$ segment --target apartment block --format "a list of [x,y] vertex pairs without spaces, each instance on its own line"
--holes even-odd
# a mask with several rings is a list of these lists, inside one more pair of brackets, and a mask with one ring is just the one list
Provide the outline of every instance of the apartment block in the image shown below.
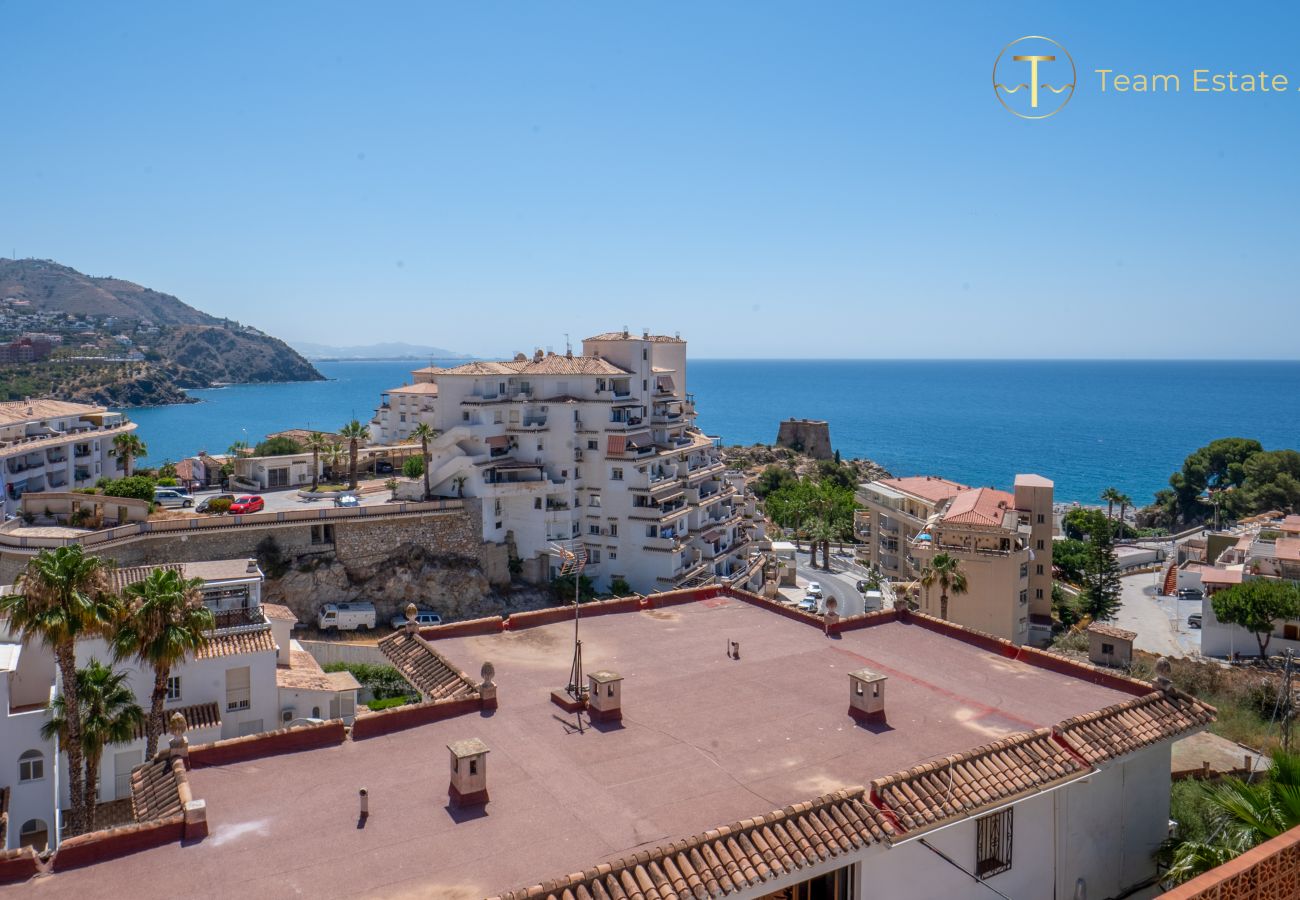
[[122,415],[98,406],[54,400],[29,400],[0,403],[0,486],[3,490],[3,512],[15,514],[22,494],[46,491],[64,491],[93,486],[100,477],[115,478],[125,474],[120,460],[109,455],[114,437],[121,433],[134,430],[137,426]]
[[[529,578],[543,580],[559,572],[554,542],[578,542],[586,548],[589,575],[602,590],[619,578],[640,592],[755,576],[753,541],[762,536],[761,520],[740,476],[728,477],[716,441],[696,428],[694,398],[687,390],[686,342],[679,337],[622,331],[586,338],[580,354],[538,352],[499,362],[473,362],[450,368],[418,370],[415,386],[436,386],[436,400],[418,413],[439,431],[428,460],[430,488],[440,496],[476,498],[481,506],[483,540],[507,544]],[[401,404],[390,390],[382,427],[401,428]],[[404,491],[423,490],[423,483],[404,485]]]
[[[945,553],[957,559],[968,584],[966,593],[948,597],[947,619],[1019,643],[1041,643],[1050,635],[1052,554],[1052,481],[1036,475],[1017,475],[1013,493],[989,488],[974,488],[934,476],[891,478],[860,485],[856,497],[864,508],[855,512],[855,532],[859,540],[858,561],[897,582],[916,582],[935,555]],[[939,617],[943,611],[939,587],[923,590],[918,587],[918,598],[922,611]]]

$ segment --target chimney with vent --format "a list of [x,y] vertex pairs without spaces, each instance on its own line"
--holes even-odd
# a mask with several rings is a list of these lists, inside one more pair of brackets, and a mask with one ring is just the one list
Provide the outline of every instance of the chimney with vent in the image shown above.
[[449,790],[450,805],[457,808],[481,806],[489,801],[486,781],[486,759],[489,749],[481,739],[474,738],[448,744],[451,768]]
[[621,688],[622,676],[610,671],[599,671],[592,673],[588,673],[589,683],[588,707],[590,719],[595,722],[621,721]]
[[867,669],[863,669],[849,673],[850,693],[849,715],[859,722],[883,723],[886,721],[884,700],[886,676]]

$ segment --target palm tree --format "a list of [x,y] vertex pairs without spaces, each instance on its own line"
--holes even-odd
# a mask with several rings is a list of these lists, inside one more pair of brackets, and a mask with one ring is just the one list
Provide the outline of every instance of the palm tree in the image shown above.
[[[830,520],[819,515],[810,523],[809,530],[813,551],[819,543],[822,548],[823,569],[830,572],[829,549],[831,540],[837,536],[837,532]],[[809,566],[815,568],[815,561],[811,561]]]
[[359,442],[369,436],[368,428],[355,419],[342,426],[337,434],[348,443],[350,462],[349,474],[350,482],[350,489],[356,490],[358,483],[358,477],[357,470]]
[[412,436],[420,441],[422,453],[424,486],[423,499],[428,501],[431,495],[430,480],[430,462],[428,445],[430,440],[437,437],[438,432],[426,423],[420,421],[412,431]]
[[458,475],[451,479],[456,488],[458,497],[463,497],[464,486],[467,480],[466,475]]
[[24,644],[37,639],[52,649],[60,675],[63,693],[67,696],[65,751],[68,755],[70,788],[72,800],[69,827],[73,835],[83,831],[86,819],[81,710],[77,690],[75,647],[78,638],[102,634],[117,615],[118,603],[108,589],[107,565],[101,558],[87,555],[79,544],[41,552],[28,563],[15,582],[13,593],[0,596],[0,614],[8,616],[11,630],[22,635]]
[[198,652],[208,642],[208,634],[215,626],[214,614],[202,603],[202,579],[186,579],[177,571],[169,569],[152,569],[144,579],[128,585],[124,591],[125,613],[111,640],[118,661],[133,656],[154,670],[149,717],[146,723],[146,758],[152,758],[164,728],[164,706],[171,669]]
[[311,432],[307,437],[305,443],[307,448],[312,451],[312,492],[316,491],[319,486],[320,464],[321,454],[330,446],[330,442],[326,436],[319,432]]
[[336,482],[338,478],[338,468],[346,457],[346,453],[340,443],[331,441],[323,452],[323,457],[325,464],[330,468],[330,478],[332,482]]
[[966,593],[968,588],[966,575],[961,569],[959,561],[947,553],[939,553],[922,569],[919,580],[927,592],[932,585],[937,584],[940,588],[940,619],[948,620],[948,605],[949,591],[954,596]]
[[1207,839],[1185,841],[1174,848],[1173,860],[1167,875],[1170,880],[1180,882],[1227,862],[1254,847],[1300,825],[1300,755],[1277,750],[1273,754],[1267,778],[1252,782],[1229,777],[1215,786],[1206,786],[1204,797],[1211,809],[1209,819],[1215,830]]
[[1113,515],[1113,510],[1115,503],[1119,502],[1121,495],[1117,488],[1113,487],[1106,488],[1101,494],[1099,498],[1107,502],[1107,518],[1110,519]]
[[[144,714],[126,680],[127,672],[116,672],[93,658],[87,667],[75,672],[75,703],[61,693],[53,700],[50,718],[42,725],[42,736],[48,740],[57,735],[61,743],[70,748],[73,740],[70,723],[74,716],[79,720],[80,737],[78,742],[84,761],[81,802],[84,807],[84,832],[94,831],[100,764],[106,746],[131,741],[144,720]],[[69,770],[71,775],[73,763],[69,752]]]
[[1124,537],[1124,519],[1127,508],[1133,504],[1132,498],[1128,495],[1120,492],[1114,501],[1120,505],[1120,522],[1119,535]]
[[134,459],[145,456],[147,452],[147,446],[136,434],[125,432],[114,437],[107,455],[122,459],[125,475],[132,476],[132,466]]

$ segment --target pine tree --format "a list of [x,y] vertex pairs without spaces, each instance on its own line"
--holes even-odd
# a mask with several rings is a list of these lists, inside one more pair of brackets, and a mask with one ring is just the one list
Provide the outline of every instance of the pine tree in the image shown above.
[[1081,581],[1083,589],[1080,598],[1080,607],[1096,620],[1107,620],[1114,617],[1121,605],[1121,586],[1119,568],[1114,548],[1114,541],[1112,529],[1108,526],[1096,528],[1090,537],[1086,560]]

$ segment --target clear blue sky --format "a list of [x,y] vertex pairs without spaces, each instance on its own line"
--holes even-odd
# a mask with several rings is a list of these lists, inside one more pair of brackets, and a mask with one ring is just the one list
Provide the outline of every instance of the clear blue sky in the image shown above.
[[[626,325],[683,333],[697,357],[1295,357],[1299,324],[1297,235],[1300,14],[1283,4],[1056,4],[746,3],[70,4],[0,2],[6,40],[0,75],[8,125],[0,150],[0,254],[52,258],[89,273],[123,276],[288,338],[339,344],[402,340],[492,356]],[[1042,123],[1017,120],[997,105],[989,77],[1001,46],[1026,33],[1051,35],[1071,50],[1081,86],[1061,114]],[[1192,67],[1286,72],[1293,83],[1289,95],[1193,95],[1188,84]],[[1183,94],[1101,95],[1092,69],[1183,72]]]

